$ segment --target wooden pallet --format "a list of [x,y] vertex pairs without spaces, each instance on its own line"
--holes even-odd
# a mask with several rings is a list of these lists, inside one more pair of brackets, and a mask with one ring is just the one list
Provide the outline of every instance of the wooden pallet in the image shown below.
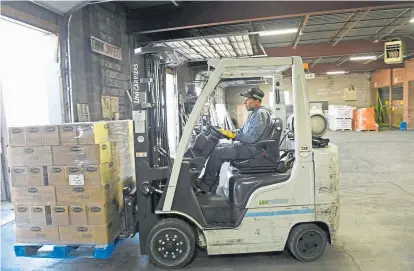
[[107,259],[111,257],[115,249],[123,240],[116,239],[107,245],[42,245],[44,244],[36,245],[27,245],[23,244],[15,245],[14,249],[16,257],[46,258],[58,258],[62,259],[73,258],[86,258]]
[[356,130],[354,131],[361,132],[378,132],[378,129],[373,129],[375,130]]
[[350,128],[346,128],[348,129],[329,129],[332,131],[352,131],[352,129]]

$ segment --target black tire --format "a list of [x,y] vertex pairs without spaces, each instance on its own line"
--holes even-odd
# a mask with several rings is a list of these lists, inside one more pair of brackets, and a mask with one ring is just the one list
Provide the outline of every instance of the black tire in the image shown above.
[[292,229],[288,238],[288,242],[287,244],[290,251],[297,260],[304,262],[308,262],[313,261],[317,259],[322,256],[325,250],[326,246],[328,240],[326,232],[316,225],[314,224],[302,224],[296,226]]
[[160,221],[152,228],[147,239],[147,247],[149,254],[149,258],[152,263],[161,268],[168,269],[174,269],[181,268],[190,263],[193,258],[195,250],[195,232],[193,228],[185,222],[176,218],[168,218]]

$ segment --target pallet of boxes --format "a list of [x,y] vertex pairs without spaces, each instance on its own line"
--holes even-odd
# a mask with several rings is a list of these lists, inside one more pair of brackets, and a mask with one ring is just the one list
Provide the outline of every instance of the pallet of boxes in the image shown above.
[[339,131],[352,130],[353,120],[353,109],[351,106],[341,105],[329,105],[328,110],[329,129],[335,131]]
[[12,199],[15,209],[16,231],[16,242],[24,244],[77,245],[107,245],[112,243],[119,235],[122,229],[123,196],[122,191],[127,180],[130,184],[134,183],[135,176],[133,158],[132,129],[132,121],[115,121],[113,122],[98,122],[66,124],[54,126],[21,127],[9,128],[9,162],[12,185]]
[[376,122],[375,109],[371,107],[367,108],[361,108],[357,110],[354,111],[354,130],[357,131],[377,131],[378,133],[379,126]]

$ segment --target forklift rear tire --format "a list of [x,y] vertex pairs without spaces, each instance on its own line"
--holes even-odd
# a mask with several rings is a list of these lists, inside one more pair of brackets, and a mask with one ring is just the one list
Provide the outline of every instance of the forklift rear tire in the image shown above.
[[147,241],[147,247],[149,254],[150,261],[158,267],[166,269],[176,269],[181,268],[190,263],[193,258],[195,250],[195,233],[193,228],[185,222],[176,218],[167,218],[160,221],[153,227],[149,234]]
[[322,256],[326,247],[327,241],[327,233],[315,224],[301,224],[294,227],[291,231],[288,240],[288,247],[290,251],[297,260],[304,262],[308,262],[313,261],[317,259]]

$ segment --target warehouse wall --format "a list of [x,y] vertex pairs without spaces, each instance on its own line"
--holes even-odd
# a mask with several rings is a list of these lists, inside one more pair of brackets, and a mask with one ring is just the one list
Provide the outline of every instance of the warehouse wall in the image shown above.
[[[307,84],[310,102],[321,101],[328,101],[329,104],[343,104],[358,107],[356,108],[366,107],[371,105],[371,96],[369,78],[369,73],[356,73],[354,74],[341,75],[335,76],[319,75],[314,79],[307,80]],[[344,89],[347,89],[352,86],[354,86],[356,93],[356,101],[345,101],[344,96]],[[291,78],[284,78],[283,82],[284,84],[284,89],[291,91],[292,86],[291,83]]]
[[[326,76],[322,75],[318,76],[314,79],[307,80],[308,91],[310,102],[321,101],[328,101],[329,104],[344,104],[357,107],[357,108],[366,107],[371,105],[369,75],[367,72],[362,74],[352,74],[337,76]],[[243,119],[247,116],[247,112],[243,114],[242,106],[244,99],[239,94],[248,90],[250,87],[233,87],[226,89],[228,108],[230,115],[238,120]],[[357,93],[357,101],[344,101],[344,89],[347,89],[353,85]],[[263,104],[267,106],[269,105],[269,93],[272,89],[272,87],[269,83],[268,85],[260,85],[260,88],[265,92],[265,96]],[[290,77],[284,77],[283,82],[282,91],[289,91],[290,97],[292,94],[292,86]]]
[[[392,75],[393,93],[399,90],[402,86],[403,92],[403,121],[407,122],[409,128],[414,128],[414,60],[413,59],[405,61],[405,67],[403,68],[392,69]],[[385,70],[380,70],[372,73],[371,80],[371,95],[373,99],[377,92],[379,88],[389,88],[391,71],[389,68]],[[377,101],[372,101],[375,103]]]
[[404,83],[404,104],[406,105],[404,108],[404,120],[406,120],[409,128],[414,129],[414,59],[411,59],[405,63],[406,77],[406,79]]
[[[112,2],[90,5],[75,13],[72,17],[70,29],[70,46],[72,73],[72,83],[75,119],[77,120],[76,104],[80,103],[89,105],[91,121],[102,120],[102,109],[101,96],[105,96],[118,97],[120,114],[121,119],[130,117],[130,101],[125,91],[130,89],[130,82],[129,47],[130,41],[129,37],[126,33],[126,13],[120,5]],[[116,46],[122,48],[122,61],[91,51],[91,36]]]

